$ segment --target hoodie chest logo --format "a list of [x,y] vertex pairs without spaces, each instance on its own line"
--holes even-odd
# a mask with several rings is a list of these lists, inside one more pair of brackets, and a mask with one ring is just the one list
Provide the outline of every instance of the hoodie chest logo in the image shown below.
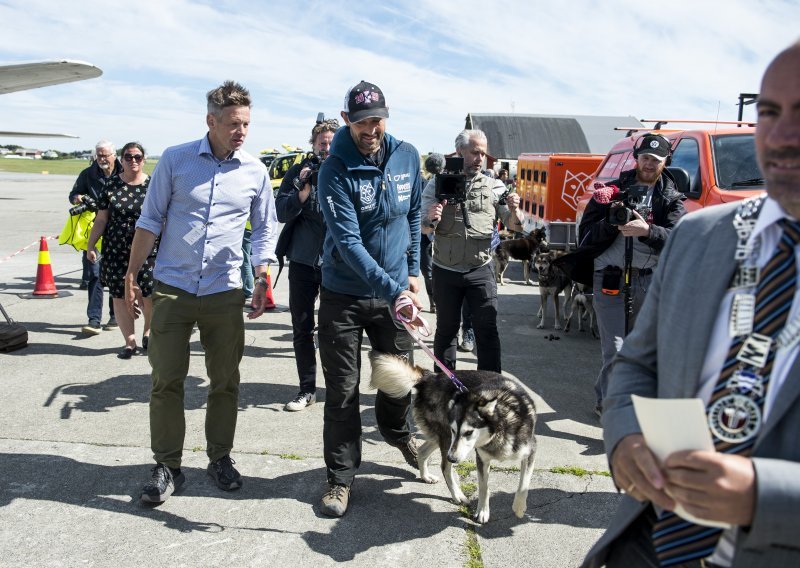
[[376,205],[375,196],[376,198],[376,192],[371,182],[361,183],[359,189],[360,195],[361,211],[369,211],[375,209]]

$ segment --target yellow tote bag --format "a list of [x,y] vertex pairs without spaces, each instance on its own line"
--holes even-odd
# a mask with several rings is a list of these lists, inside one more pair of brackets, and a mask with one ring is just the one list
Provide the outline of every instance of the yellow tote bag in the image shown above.
[[[59,245],[70,245],[78,251],[86,251],[90,234],[96,214],[90,211],[85,211],[77,215],[70,215],[67,220],[63,229],[59,237]],[[102,244],[102,238],[99,238],[96,247],[100,252]]]

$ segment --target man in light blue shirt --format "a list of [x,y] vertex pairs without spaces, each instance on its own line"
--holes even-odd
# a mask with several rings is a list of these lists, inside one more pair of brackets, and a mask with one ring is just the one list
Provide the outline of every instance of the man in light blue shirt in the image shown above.
[[195,323],[199,329],[210,383],[207,405],[206,429],[208,472],[222,490],[240,489],[243,481],[231,458],[238,409],[239,369],[244,347],[243,307],[245,300],[240,273],[243,234],[248,219],[252,227],[252,258],[257,276],[249,319],[260,317],[266,304],[267,265],[274,262],[277,222],[268,172],[262,163],[241,149],[249,130],[251,101],[249,92],[236,82],[228,81],[208,93],[207,137],[167,149],[155,168],[134,238],[126,279],[125,300],[129,311],[137,318],[144,303],[135,277],[157,237],[161,238],[154,274],[153,313],[148,353],[152,369],[152,388],[150,404],[151,445],[156,463],[140,497],[145,502],[162,503],[186,480],[180,469],[185,430],[183,388],[189,365],[189,341]]

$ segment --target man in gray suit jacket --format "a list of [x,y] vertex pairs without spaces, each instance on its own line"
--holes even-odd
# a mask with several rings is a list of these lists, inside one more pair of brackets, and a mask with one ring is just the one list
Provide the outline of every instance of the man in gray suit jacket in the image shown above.
[[[710,398],[732,340],[728,330],[745,310],[737,310],[731,283],[745,264],[736,260],[734,253],[751,250],[754,265],[763,268],[782,236],[781,220],[800,220],[800,41],[779,54],[765,71],[758,103],[757,154],[766,182],[768,198],[751,203],[750,211],[736,203],[709,208],[685,217],[673,231],[667,243],[634,331],[626,338],[615,364],[603,418],[604,438],[615,483],[626,494],[606,533],[587,555],[585,566],[659,566],[651,535],[657,509],[672,510],[677,503],[698,517],[730,524],[706,558],[684,561],[676,566],[800,566],[800,370],[798,334],[781,334],[775,341],[766,393],[749,454],[695,451],[676,452],[660,464],[645,444],[632,406],[631,394],[654,398]],[[800,322],[800,295],[796,291],[784,330],[794,329]],[[733,227],[736,215],[755,220],[744,236]]]

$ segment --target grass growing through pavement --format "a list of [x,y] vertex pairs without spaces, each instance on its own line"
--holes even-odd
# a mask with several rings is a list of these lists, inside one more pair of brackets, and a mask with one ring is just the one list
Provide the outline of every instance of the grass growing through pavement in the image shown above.
[[465,461],[465,462],[460,463],[453,466],[457,473],[462,477],[467,476],[478,468],[474,462]]
[[279,454],[280,459],[297,460],[301,460],[305,459],[301,456],[297,454],[291,453],[287,453],[283,454]]
[[601,471],[587,470],[583,468],[575,466],[559,466],[549,469],[551,473],[576,475],[574,476],[583,477],[587,475],[599,475],[608,477],[612,476],[609,471]]
[[[484,568],[480,546],[474,526],[467,524],[466,529],[467,540],[465,546],[467,557],[465,568]],[[477,489],[477,484],[470,482],[461,482],[461,488],[466,497],[470,498]],[[454,467],[467,470],[467,475],[476,469],[475,463],[470,462],[464,462]],[[461,515],[467,519],[471,519],[471,513],[469,505],[463,504],[458,507]]]

